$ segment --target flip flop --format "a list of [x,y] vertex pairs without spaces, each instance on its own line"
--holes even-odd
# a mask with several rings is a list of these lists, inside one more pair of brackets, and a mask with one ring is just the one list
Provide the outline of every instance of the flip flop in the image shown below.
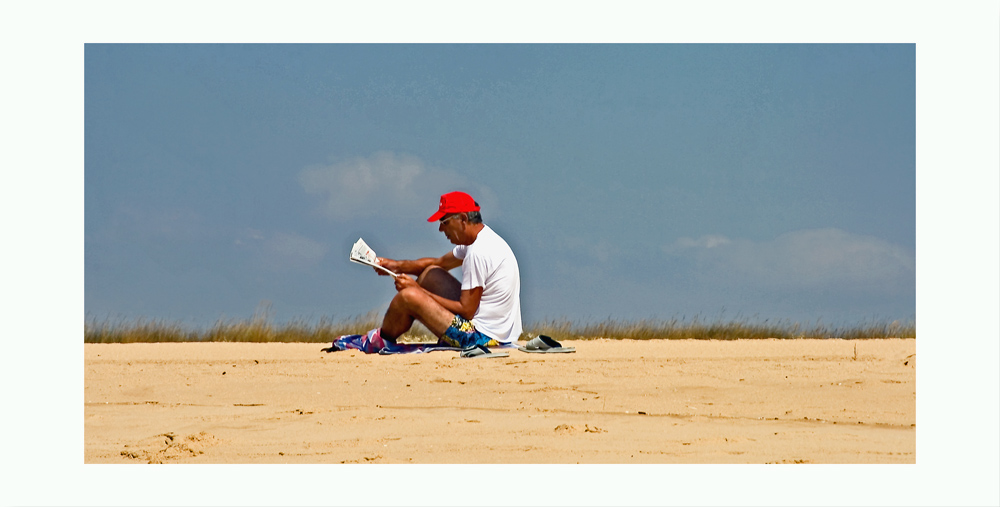
[[518,350],[529,353],[571,353],[575,352],[575,347],[562,347],[561,344],[550,337],[545,335],[540,335],[527,342],[525,346],[521,347],[519,345]]
[[504,352],[491,352],[488,348],[483,345],[477,345],[462,351],[459,356],[453,359],[466,358],[489,358],[508,357],[510,353]]

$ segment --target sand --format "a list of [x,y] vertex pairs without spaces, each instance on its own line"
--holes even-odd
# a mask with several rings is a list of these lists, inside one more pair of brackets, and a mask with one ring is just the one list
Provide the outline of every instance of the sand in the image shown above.
[[463,359],[451,352],[388,356],[368,355],[353,351],[324,354],[321,344],[211,343],[85,344],[84,462],[91,463],[423,463],[559,464],[578,463],[916,463],[915,340],[803,340],[675,341],[586,340],[562,342],[577,349],[573,354],[526,354],[513,349],[507,358]]

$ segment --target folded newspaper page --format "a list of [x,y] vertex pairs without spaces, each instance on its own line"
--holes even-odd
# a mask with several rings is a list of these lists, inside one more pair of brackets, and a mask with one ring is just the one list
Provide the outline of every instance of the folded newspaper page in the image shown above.
[[373,250],[366,244],[362,238],[359,239],[352,248],[350,256],[350,261],[373,267],[381,270],[394,277],[400,276],[399,275],[383,267],[377,263],[377,256]]

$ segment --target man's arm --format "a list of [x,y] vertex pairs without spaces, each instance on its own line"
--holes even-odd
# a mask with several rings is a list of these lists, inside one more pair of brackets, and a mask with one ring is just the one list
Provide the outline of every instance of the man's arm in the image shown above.
[[[438,258],[424,258],[412,260],[396,260],[379,257],[376,261],[382,266],[391,271],[401,274],[409,274],[418,276],[427,268],[431,266],[438,266],[448,271],[462,265],[462,261],[454,256],[453,251],[448,251],[446,254]],[[380,275],[389,276],[377,269],[375,269]]]
[[[455,301],[433,294],[434,299],[451,312],[467,320],[472,320],[479,307],[484,288],[481,286],[470,289],[462,289],[459,301]],[[446,270],[450,270],[462,265],[463,261],[454,256],[453,252],[450,251],[436,261],[436,265],[440,266]]]
[[[398,273],[418,275],[431,266],[438,266],[448,271],[462,265],[462,260],[455,257],[451,250],[439,258],[426,258],[414,260],[400,261],[378,257],[377,261],[384,267]],[[468,320],[472,320],[479,307],[483,291],[482,286],[466,290],[462,290],[458,302],[438,295],[425,290],[434,300],[447,310]],[[410,285],[420,287],[414,279],[404,276],[396,278],[395,284],[398,291]],[[384,275],[384,273],[376,270],[379,274]]]
[[435,301],[451,313],[458,315],[468,320],[472,320],[480,304],[483,291],[483,287],[477,287],[466,290],[462,290],[458,301],[445,298],[430,292],[419,286],[415,280],[407,276],[400,276],[395,279],[395,285],[398,292],[408,287],[413,287],[421,289],[434,299]]
[[467,320],[472,320],[480,304],[483,291],[483,287],[477,287],[467,290],[462,290],[459,302],[440,297],[434,294],[431,294],[434,299],[451,312],[462,317]]

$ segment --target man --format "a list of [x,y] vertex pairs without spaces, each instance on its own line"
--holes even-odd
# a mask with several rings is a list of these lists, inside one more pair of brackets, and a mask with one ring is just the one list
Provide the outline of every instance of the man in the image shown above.
[[[382,327],[371,331],[356,341],[361,346],[346,346],[342,348],[360,348],[366,352],[375,352],[388,345],[395,345],[395,340],[410,329],[416,319],[439,338],[439,344],[466,349],[480,345],[488,347],[512,344],[517,341],[522,331],[519,294],[520,290],[519,271],[516,258],[507,243],[482,221],[479,205],[465,192],[452,192],[441,196],[439,208],[427,221],[439,223],[438,229],[456,246],[441,257],[410,260],[376,259],[380,265],[400,275],[395,278],[396,294],[384,316]],[[461,283],[448,272],[460,265],[462,269]],[[416,280],[407,275],[417,275]],[[377,270],[380,275],[390,276]]]

